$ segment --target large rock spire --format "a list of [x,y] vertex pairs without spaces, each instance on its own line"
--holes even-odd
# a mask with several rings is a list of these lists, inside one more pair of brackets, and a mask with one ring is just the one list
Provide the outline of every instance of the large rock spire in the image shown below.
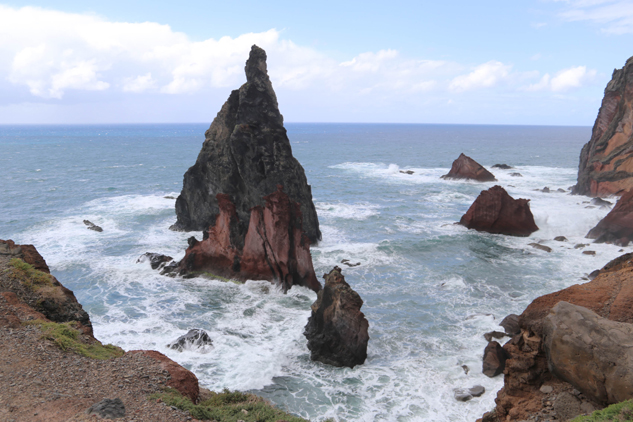
[[277,191],[277,185],[281,185],[291,201],[299,204],[303,222],[302,227],[311,243],[315,243],[322,238],[311,192],[303,168],[293,156],[273,87],[267,73],[266,52],[253,44],[245,69],[247,82],[238,89],[233,91],[205,134],[205,140],[196,162],[184,175],[183,189],[176,203],[177,222],[171,228],[184,231],[205,230],[214,224],[220,211],[216,194],[227,194],[234,203],[239,221],[237,229],[239,247],[243,245],[251,214],[251,208],[265,205],[264,197]]

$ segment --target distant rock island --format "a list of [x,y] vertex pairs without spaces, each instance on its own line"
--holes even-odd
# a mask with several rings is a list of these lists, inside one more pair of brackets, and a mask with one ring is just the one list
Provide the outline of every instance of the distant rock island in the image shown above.
[[470,157],[462,153],[453,163],[451,169],[447,174],[440,177],[443,179],[468,179],[482,182],[491,181],[496,181],[496,177],[481,165]]
[[607,85],[605,89],[601,107],[593,127],[591,139],[581,151],[577,184],[573,190],[575,194],[604,197],[614,194],[620,195],[624,192],[633,188],[633,125],[633,111],[631,90],[633,89],[633,57],[630,57],[623,68],[614,70],[611,81]]

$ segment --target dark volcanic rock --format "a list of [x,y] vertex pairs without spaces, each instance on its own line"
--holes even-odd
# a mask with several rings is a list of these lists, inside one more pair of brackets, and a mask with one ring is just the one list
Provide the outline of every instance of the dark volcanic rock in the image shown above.
[[96,225],[88,220],[83,220],[83,222],[87,227],[89,229],[98,232],[103,232],[103,229],[99,226]]
[[305,329],[304,334],[308,340],[308,347],[311,351],[311,359],[335,366],[343,366],[352,367],[364,363],[367,356],[368,332],[368,322],[360,309],[363,303],[362,299],[347,283],[337,266],[330,273],[325,275],[325,286],[318,294],[317,300],[311,305],[312,312]]
[[300,204],[303,221],[302,227],[312,244],[322,239],[316,212],[312,199],[311,188],[307,181],[304,170],[297,160],[293,157],[290,143],[283,125],[283,117],[279,111],[276,96],[267,73],[266,54],[261,48],[253,45],[245,68],[247,81],[240,89],[233,91],[206,133],[204,142],[195,164],[184,174],[183,189],[176,202],[177,221],[171,229],[184,231],[205,230],[214,223],[221,212],[217,197],[218,193],[228,195],[234,203],[238,223],[236,227],[236,246],[241,247],[248,228],[252,208],[264,205],[264,197],[275,192],[280,184],[293,202]]
[[506,164],[496,164],[491,167],[493,168],[503,169],[505,170],[510,169],[514,168],[513,167]]
[[628,239],[633,238],[633,189],[623,195],[618,201],[615,206],[594,228],[590,230],[586,237],[590,239],[595,239],[595,243],[616,243],[616,241],[621,241],[618,243],[628,243]]
[[487,170],[473,159],[461,153],[459,157],[453,162],[452,167],[448,174],[442,176],[441,179],[470,179],[483,182],[492,181],[496,181],[494,175]]
[[505,368],[505,363],[509,356],[508,354],[499,343],[495,341],[489,342],[484,351],[482,371],[487,377],[494,377],[502,373]]
[[624,68],[614,70],[611,81],[607,85],[605,89],[601,107],[593,127],[591,139],[583,148],[580,157],[577,185],[573,188],[573,193],[592,196],[607,196],[613,194],[619,194],[633,188],[633,125],[633,57],[627,60]]
[[542,250],[549,253],[550,252],[552,252],[552,250],[550,247],[537,243],[532,242],[534,243],[530,243],[527,245],[531,246],[536,249]]
[[172,257],[156,253],[147,252],[141,256],[137,259],[137,263],[144,262],[149,260],[151,268],[155,270],[160,268],[168,262],[172,261],[173,259]]
[[279,185],[277,191],[263,198],[266,205],[252,208],[247,231],[243,239],[240,233],[240,223],[235,204],[227,194],[217,194],[220,212],[206,234],[207,238],[201,241],[191,239],[185,256],[179,264],[180,273],[209,272],[217,276],[243,281],[250,280],[267,280],[277,282],[286,291],[294,285],[304,286],[318,292],[321,288],[314,272],[310,251],[310,241],[301,229],[302,214],[298,203],[293,203]]
[[512,336],[516,335],[516,334],[520,333],[519,316],[515,314],[509,314],[498,324],[503,327],[507,335]]
[[501,186],[495,186],[482,192],[461,219],[459,223],[470,229],[492,233],[519,236],[528,236],[538,229],[534,221],[534,219],[529,207],[529,200],[525,199],[513,199]]
[[212,346],[212,341],[206,332],[206,331],[199,329],[193,329],[188,331],[185,335],[181,336],[175,341],[166,346],[170,348],[181,352],[186,349],[197,348],[203,348],[207,346]]
[[86,412],[87,414],[92,415],[96,415],[101,418],[110,419],[114,419],[121,418],[125,416],[125,408],[124,404],[121,399],[117,398],[115,399],[105,399],[91,406]]

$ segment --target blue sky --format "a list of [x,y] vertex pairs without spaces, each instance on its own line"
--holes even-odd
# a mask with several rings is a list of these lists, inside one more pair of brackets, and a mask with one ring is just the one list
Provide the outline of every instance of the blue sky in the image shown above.
[[244,82],[243,66],[253,42],[268,50],[269,71],[286,122],[379,122],[592,125],[613,69],[621,67],[633,53],[633,1],[609,0],[461,1],[430,2],[386,1],[257,2],[253,1],[73,1],[57,0],[0,2],[0,123],[123,123],[146,122],[210,122],[232,90]]

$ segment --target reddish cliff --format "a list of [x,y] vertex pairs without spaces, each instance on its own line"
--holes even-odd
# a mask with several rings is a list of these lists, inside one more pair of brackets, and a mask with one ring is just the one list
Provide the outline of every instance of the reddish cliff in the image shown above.
[[590,230],[586,237],[592,239],[596,239],[595,243],[617,243],[626,246],[633,237],[633,191],[628,191],[620,198],[615,206],[594,228]]
[[482,191],[478,197],[466,213],[461,217],[460,223],[468,228],[491,233],[518,236],[528,236],[533,232],[538,230],[529,206],[529,200],[525,199],[514,199],[500,186],[495,186],[487,190]]
[[217,194],[220,212],[216,218],[215,224],[208,229],[208,237],[199,242],[191,242],[185,256],[179,265],[180,270],[186,272],[208,272],[223,277],[244,281],[249,279],[274,281],[280,284],[285,291],[295,285],[304,286],[318,292],[322,287],[316,278],[310,253],[310,241],[302,230],[302,216],[299,204],[291,201],[280,184],[277,191],[264,197],[265,206],[252,207],[247,231],[243,241],[239,233],[239,220],[235,210],[235,206],[227,194]]
[[633,87],[633,58],[630,58],[622,69],[614,70],[612,78],[605,89],[601,107],[593,127],[591,139],[583,148],[580,157],[578,181],[573,193],[592,196],[607,196],[613,194],[619,194],[633,188]]

